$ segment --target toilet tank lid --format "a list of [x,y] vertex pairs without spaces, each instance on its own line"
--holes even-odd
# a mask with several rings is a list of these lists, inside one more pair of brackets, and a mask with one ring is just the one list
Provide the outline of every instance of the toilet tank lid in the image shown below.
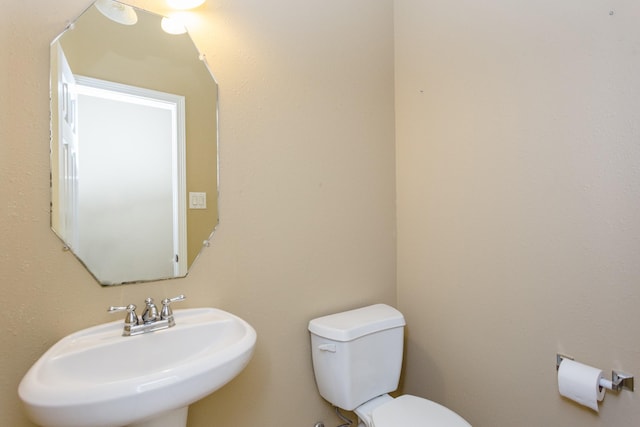
[[392,328],[401,327],[405,325],[405,321],[402,313],[390,306],[385,304],[376,304],[370,306],[321,317],[311,320],[308,327],[309,331],[314,334],[321,337],[338,341],[350,341],[362,336]]

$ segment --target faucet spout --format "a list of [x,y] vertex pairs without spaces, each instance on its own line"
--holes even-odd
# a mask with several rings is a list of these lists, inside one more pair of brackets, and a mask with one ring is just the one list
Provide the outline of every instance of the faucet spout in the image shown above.
[[146,307],[142,315],[142,320],[144,324],[152,323],[160,319],[157,307],[154,302],[153,298],[148,297],[145,301]]

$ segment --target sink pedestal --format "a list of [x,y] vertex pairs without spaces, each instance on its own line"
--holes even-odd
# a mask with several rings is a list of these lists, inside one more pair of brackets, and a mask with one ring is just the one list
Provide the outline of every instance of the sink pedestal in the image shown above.
[[188,411],[188,406],[171,411],[166,412],[152,419],[132,424],[126,427],[186,427]]

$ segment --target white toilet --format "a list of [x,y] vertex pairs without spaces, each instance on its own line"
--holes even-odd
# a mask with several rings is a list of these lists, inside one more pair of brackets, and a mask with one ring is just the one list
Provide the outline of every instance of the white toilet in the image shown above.
[[387,305],[379,304],[318,318],[310,321],[308,328],[311,334],[312,358],[317,386],[322,397],[338,408],[355,412],[359,419],[359,427],[472,427],[463,418],[447,408],[434,402],[411,395],[404,395],[394,399],[387,394],[397,389],[401,371],[403,352],[403,334],[405,321],[401,312]]

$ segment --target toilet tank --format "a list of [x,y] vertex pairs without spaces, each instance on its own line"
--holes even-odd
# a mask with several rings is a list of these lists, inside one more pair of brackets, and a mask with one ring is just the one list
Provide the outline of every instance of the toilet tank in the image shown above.
[[396,309],[383,303],[366,307],[330,315],[311,320],[308,327],[311,335],[312,358],[316,382],[321,396],[334,405],[345,410],[352,410],[371,399],[397,389],[401,371],[403,352],[403,329],[405,322],[403,315]]

